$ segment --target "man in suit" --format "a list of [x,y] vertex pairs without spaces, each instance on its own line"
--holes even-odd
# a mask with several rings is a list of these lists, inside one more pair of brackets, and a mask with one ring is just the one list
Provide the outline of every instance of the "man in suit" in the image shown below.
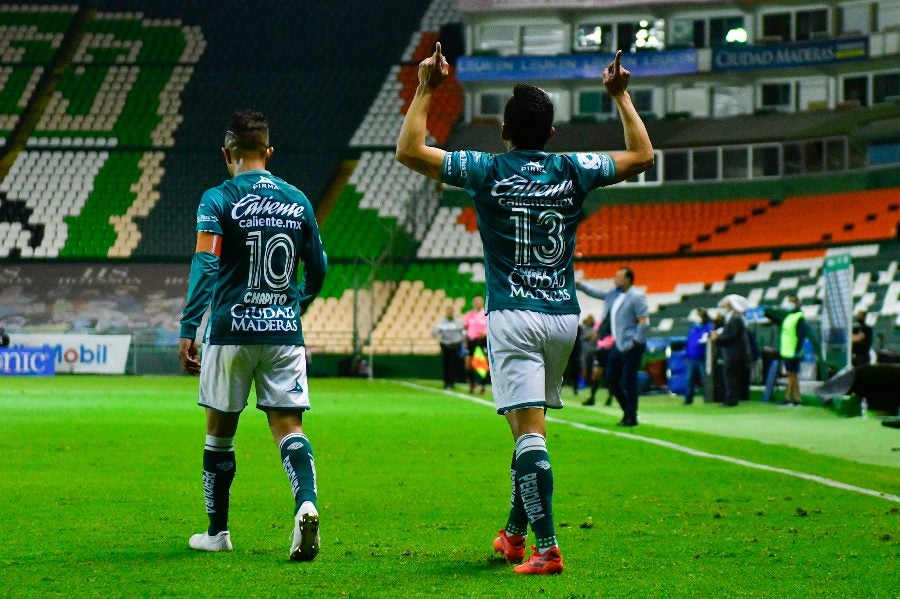
[[725,397],[722,406],[731,407],[738,405],[741,394],[741,384],[750,356],[749,342],[746,331],[746,327],[742,314],[746,308],[746,302],[742,297],[732,294],[722,299],[719,306],[724,312],[725,323],[722,328],[712,333],[712,339],[720,349],[724,364],[723,369],[723,380],[725,388]]
[[637,426],[638,393],[638,373],[646,344],[646,332],[649,325],[649,312],[646,297],[634,287],[634,273],[628,266],[618,269],[614,279],[616,287],[610,291],[603,291],[580,282],[575,287],[593,298],[603,299],[606,303],[606,312],[603,322],[609,322],[615,342],[608,357],[605,376],[608,389],[616,398],[623,411],[623,417],[618,426]]

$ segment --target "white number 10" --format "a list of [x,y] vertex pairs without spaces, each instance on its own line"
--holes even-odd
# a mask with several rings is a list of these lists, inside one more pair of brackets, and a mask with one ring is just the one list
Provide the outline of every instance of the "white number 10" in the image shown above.
[[[292,279],[295,254],[294,242],[287,234],[281,233],[271,236],[263,246],[262,231],[252,231],[248,233],[246,244],[250,249],[248,288],[259,289],[261,285],[262,278],[271,291],[280,291],[288,288]],[[284,270],[280,273],[275,271],[274,260],[275,255],[280,251],[284,251]]]

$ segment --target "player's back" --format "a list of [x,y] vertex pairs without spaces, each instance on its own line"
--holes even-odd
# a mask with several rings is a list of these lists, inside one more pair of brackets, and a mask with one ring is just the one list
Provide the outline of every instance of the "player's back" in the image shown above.
[[555,154],[522,150],[493,155],[476,152],[453,152],[444,160],[443,181],[464,187],[473,196],[478,218],[478,225],[484,248],[488,289],[488,310],[507,309],[524,309],[550,313],[576,314],[580,311],[574,291],[574,257],[575,235],[585,197],[590,190],[613,181],[615,169],[611,159],[604,154]]
[[324,257],[311,203],[297,188],[265,171],[246,171],[204,194],[198,214],[198,230],[202,230],[205,218],[211,231],[223,237],[216,288],[213,297],[208,341],[215,344],[303,344],[300,317],[303,290],[298,278],[298,268],[301,258],[307,263],[307,276],[317,280],[319,287],[324,273]]

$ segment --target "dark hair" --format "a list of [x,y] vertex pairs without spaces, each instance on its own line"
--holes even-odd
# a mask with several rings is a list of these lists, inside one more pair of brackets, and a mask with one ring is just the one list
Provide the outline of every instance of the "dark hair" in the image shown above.
[[225,147],[231,150],[264,152],[269,146],[269,126],[267,118],[261,113],[250,110],[246,110],[233,113],[229,122],[228,130],[225,137]]
[[620,270],[633,286],[634,283],[634,274],[631,268],[627,266],[620,267]]
[[550,136],[554,118],[554,108],[549,96],[545,91],[531,85],[517,84],[513,91],[513,97],[507,102],[504,112],[504,121],[509,139],[517,149],[523,149],[542,150]]

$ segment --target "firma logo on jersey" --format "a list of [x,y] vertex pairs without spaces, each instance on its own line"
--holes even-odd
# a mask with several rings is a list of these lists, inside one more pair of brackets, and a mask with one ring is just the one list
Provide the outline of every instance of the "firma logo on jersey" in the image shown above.
[[279,190],[279,187],[270,179],[264,176],[260,176],[259,180],[254,184],[252,185],[252,189],[256,190],[261,189],[275,190]]

